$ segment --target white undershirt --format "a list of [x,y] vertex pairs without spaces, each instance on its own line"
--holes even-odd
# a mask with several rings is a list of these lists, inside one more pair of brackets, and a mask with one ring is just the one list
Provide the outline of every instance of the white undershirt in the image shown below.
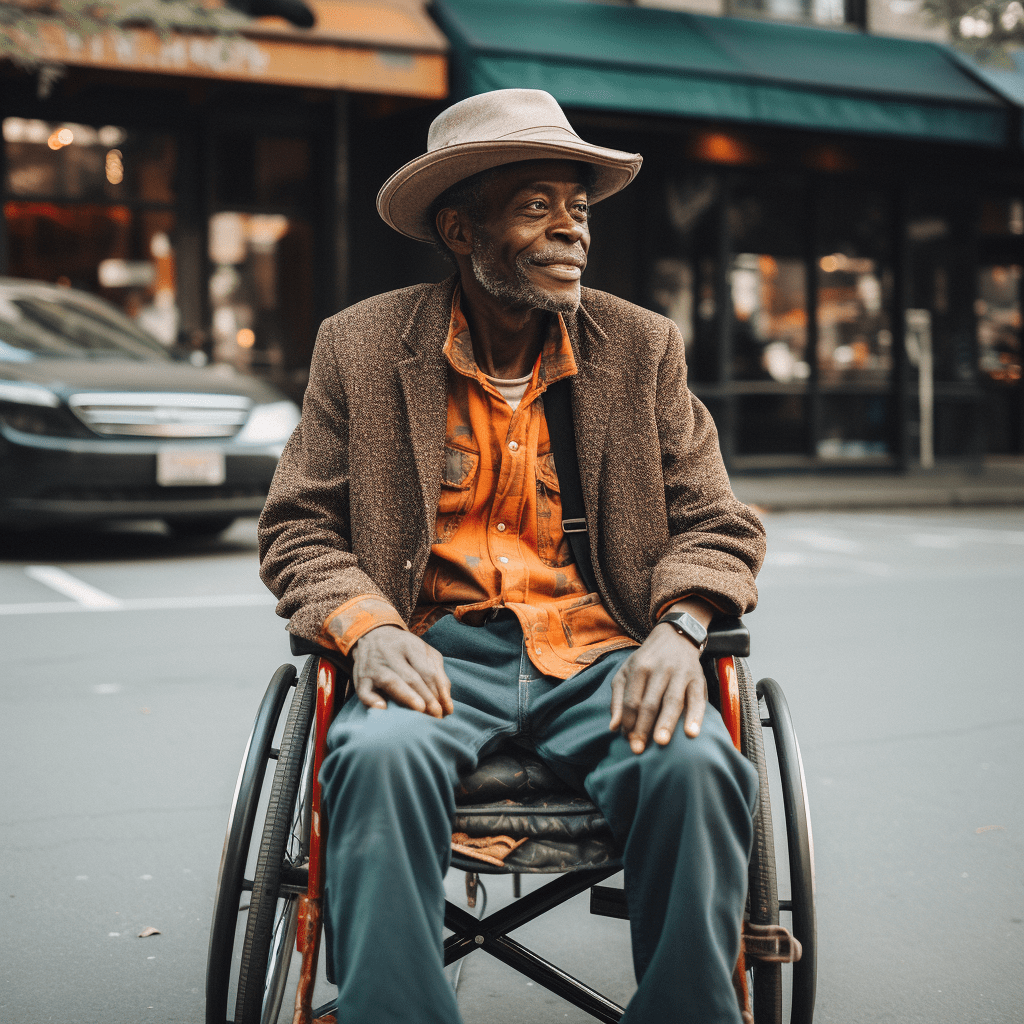
[[485,375],[488,381],[502,396],[508,405],[515,411],[521,402],[532,379],[532,372],[520,378],[512,379],[502,379]]

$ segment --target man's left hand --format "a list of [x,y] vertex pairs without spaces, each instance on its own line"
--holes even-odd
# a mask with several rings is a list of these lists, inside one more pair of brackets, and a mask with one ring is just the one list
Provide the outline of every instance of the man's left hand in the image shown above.
[[[612,681],[612,693],[610,730],[621,731],[628,739],[634,753],[642,753],[652,735],[656,743],[663,746],[669,742],[681,716],[685,735],[692,738],[699,734],[707,703],[707,687],[697,647],[668,624],[655,626],[646,641],[622,665]],[[689,611],[705,625],[710,621],[712,609],[703,602],[696,608],[689,601],[673,606],[673,610]]]

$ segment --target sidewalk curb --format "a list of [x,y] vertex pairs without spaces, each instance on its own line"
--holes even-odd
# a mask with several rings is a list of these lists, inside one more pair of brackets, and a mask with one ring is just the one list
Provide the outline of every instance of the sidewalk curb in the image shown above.
[[735,495],[744,503],[768,512],[797,511],[843,511],[958,508],[1001,508],[1024,507],[1024,484],[968,483],[938,483],[929,487],[917,479],[864,481],[851,487],[848,481],[828,480],[813,477],[795,482],[791,478],[785,481],[769,478],[757,479],[738,477],[732,480]]

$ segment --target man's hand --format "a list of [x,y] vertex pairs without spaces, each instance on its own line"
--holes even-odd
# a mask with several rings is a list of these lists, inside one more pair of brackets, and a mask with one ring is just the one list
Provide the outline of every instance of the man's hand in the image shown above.
[[[628,738],[634,754],[643,752],[652,734],[655,742],[663,746],[669,742],[679,720],[683,716],[685,734],[692,738],[699,734],[707,703],[707,687],[696,646],[669,625],[657,625],[643,644],[623,664],[612,681],[611,719],[609,728],[613,731],[619,730]],[[706,627],[712,616],[712,608],[697,597],[676,603],[671,610],[689,611]]]
[[371,708],[386,708],[388,699],[401,706],[439,718],[452,713],[451,684],[444,670],[442,655],[415,635],[396,626],[386,625],[373,629],[358,640],[351,650],[354,664],[353,679],[356,693],[364,705]]

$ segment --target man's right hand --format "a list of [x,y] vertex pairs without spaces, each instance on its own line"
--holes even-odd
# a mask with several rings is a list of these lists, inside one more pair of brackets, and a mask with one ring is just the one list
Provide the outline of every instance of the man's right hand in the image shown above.
[[389,700],[401,706],[439,718],[452,713],[451,684],[444,670],[442,655],[416,635],[397,626],[385,625],[373,629],[358,640],[351,649],[354,665],[353,679],[356,693],[364,705],[371,708],[386,708]]

